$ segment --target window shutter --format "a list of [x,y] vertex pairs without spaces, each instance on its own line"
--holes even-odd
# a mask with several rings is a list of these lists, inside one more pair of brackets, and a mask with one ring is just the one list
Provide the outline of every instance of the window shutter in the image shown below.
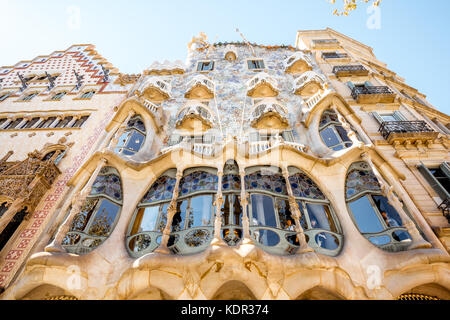
[[263,60],[259,60],[258,63],[258,65],[260,69],[264,69],[265,68],[264,63],[264,61]]
[[399,121],[408,121],[400,111],[394,111],[393,116]]
[[440,165],[440,168],[447,177],[450,178],[450,167],[448,163],[446,162],[445,162]]
[[372,112],[372,114],[377,121],[381,124],[383,123],[383,119],[382,118],[378,113],[379,112]]
[[418,166],[418,169],[433,189],[439,196],[443,200],[444,200],[450,197],[448,193],[428,169],[428,168],[421,164],[421,165]]
[[202,62],[198,62],[197,69],[197,71],[202,71],[203,63]]
[[247,61],[248,65],[248,69],[253,69],[254,68],[253,61],[251,60],[249,60]]

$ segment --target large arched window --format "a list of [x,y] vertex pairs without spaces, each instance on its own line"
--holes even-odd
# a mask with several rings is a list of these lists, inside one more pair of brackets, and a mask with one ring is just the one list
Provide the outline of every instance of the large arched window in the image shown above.
[[239,174],[238,166],[235,161],[229,160],[225,165],[222,180],[222,189],[223,201],[221,209],[222,227],[222,238],[228,245],[233,246],[237,245],[242,239],[242,235],[243,231],[242,226],[242,214],[243,212],[241,204],[241,178]]
[[127,126],[124,132],[120,137],[115,150],[117,153],[129,156],[133,155],[139,151],[143,144],[146,136],[146,131],[145,126],[140,115],[135,115],[128,121]]
[[291,216],[291,210],[289,205],[288,196],[285,179],[281,174],[280,169],[276,167],[262,166],[258,167],[251,167],[246,169],[245,184],[245,188],[249,195],[249,208],[250,230],[251,236],[255,239],[257,244],[263,247],[265,251],[275,254],[293,254],[298,250],[299,246],[296,235],[295,227],[295,223]]
[[338,119],[338,116],[335,111],[329,109],[324,111],[320,120],[319,127],[319,132],[321,137],[323,141],[327,146],[329,148],[335,151],[341,150],[352,146],[352,143],[350,139],[347,134],[347,131],[343,128],[341,123]]
[[173,197],[173,191],[176,181],[176,169],[170,169],[164,173],[154,182],[137,207],[133,221],[128,231],[127,244],[127,248],[133,257],[137,257],[153,251],[160,245],[162,233],[167,223],[167,209]]
[[178,198],[176,205],[176,211],[172,220],[171,233],[168,244],[168,248],[175,254],[191,254],[201,252],[208,246],[212,239],[214,230],[213,229],[214,215],[215,211],[214,202],[218,187],[217,169],[204,167],[194,168],[186,169],[183,176],[180,181]]
[[371,242],[382,249],[389,251],[398,251],[405,250],[412,242],[410,235],[402,225],[401,219],[395,208],[389,204],[388,200],[383,194],[379,183],[376,177],[366,162],[358,162],[351,165],[348,172],[346,182],[346,194],[347,204],[353,220],[361,233]]
[[336,217],[329,202],[315,183],[305,174],[300,169],[293,167],[289,167],[289,182],[291,186],[293,195],[299,207],[301,215],[300,222],[304,231],[307,241],[310,247],[319,252],[328,255],[337,255],[342,247],[343,240],[337,218]]
[[87,253],[93,250],[105,241],[111,233],[119,217],[122,205],[122,196],[123,198],[120,176],[116,169],[111,167],[103,167],[97,177],[93,185],[90,193],[87,197],[79,213],[74,217],[71,227],[62,242],[63,247],[70,253],[81,254]]

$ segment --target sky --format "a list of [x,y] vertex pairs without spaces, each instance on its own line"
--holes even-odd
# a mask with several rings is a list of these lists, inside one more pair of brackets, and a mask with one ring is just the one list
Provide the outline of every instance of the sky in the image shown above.
[[38,56],[69,48],[73,44],[94,43],[98,52],[123,73],[140,73],[155,61],[185,60],[187,53],[187,43],[200,32],[205,32],[210,42],[242,41],[235,28],[241,31],[250,42],[267,45],[295,45],[297,30],[315,30],[330,27],[373,48],[376,56],[410,85],[426,95],[429,102],[442,112],[450,115],[450,100],[446,95],[450,87],[450,20],[448,16],[450,9],[450,0],[383,0],[379,11],[368,11],[369,6],[363,5],[348,16],[333,16],[332,11],[340,6],[330,4],[328,0],[231,0],[227,1],[209,0],[126,0],[0,0],[0,40],[0,66],[10,66],[22,60],[30,60]]

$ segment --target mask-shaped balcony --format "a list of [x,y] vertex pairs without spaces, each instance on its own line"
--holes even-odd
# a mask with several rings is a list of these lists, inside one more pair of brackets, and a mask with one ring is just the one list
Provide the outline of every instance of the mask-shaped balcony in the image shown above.
[[253,128],[262,129],[286,129],[289,125],[287,118],[287,112],[284,107],[279,104],[272,102],[262,102],[254,107],[250,117],[250,124]]
[[176,128],[186,130],[191,132],[198,131],[206,131],[212,128],[215,121],[211,111],[204,105],[200,103],[194,103],[186,106],[181,109],[177,116]]
[[298,95],[305,96],[312,96],[322,90],[326,89],[327,86],[325,78],[313,71],[308,71],[304,73],[294,81],[294,93]]
[[279,91],[277,86],[277,82],[270,76],[264,72],[260,72],[247,82],[248,92],[247,90],[247,95],[254,98],[270,97],[274,97],[278,95]]
[[214,98],[214,90],[215,86],[213,81],[203,75],[197,75],[189,82],[187,86],[189,89],[185,94],[185,98],[190,99],[198,99],[205,100]]
[[137,89],[137,93],[139,97],[146,99],[153,102],[161,102],[166,100],[170,98],[171,86],[168,82],[158,77],[152,77],[147,80]]
[[308,56],[301,52],[297,52],[291,56],[284,61],[285,71],[286,73],[295,74],[301,74],[307,71],[313,70],[312,69],[312,62],[310,58]]

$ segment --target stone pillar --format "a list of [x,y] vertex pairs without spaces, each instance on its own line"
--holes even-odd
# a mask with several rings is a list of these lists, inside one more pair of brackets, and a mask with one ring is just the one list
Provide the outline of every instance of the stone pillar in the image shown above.
[[218,245],[227,246],[226,242],[222,239],[221,233],[222,223],[222,217],[221,208],[224,201],[222,191],[222,184],[223,172],[224,171],[220,170],[217,172],[218,180],[218,190],[216,196],[216,200],[214,204],[216,208],[215,216],[214,229],[214,237],[211,243],[211,245]]
[[12,219],[17,212],[21,210],[24,206],[24,200],[23,198],[19,198],[15,200],[14,200],[8,208],[8,209],[0,218],[0,231],[1,233],[4,229]]
[[59,122],[63,120],[64,118],[64,116],[60,115],[58,116],[57,116],[55,120],[50,124],[48,128],[55,128]]
[[450,130],[441,123],[437,118],[433,118],[432,121],[438,128],[442,130],[445,134],[450,135]]
[[300,246],[298,253],[313,252],[314,250],[310,248],[306,240],[305,234],[300,222],[301,214],[298,204],[293,194],[292,188],[289,182],[289,173],[287,167],[284,165],[282,168],[282,173],[285,180],[288,193],[289,197],[289,203],[291,211],[291,216],[295,222],[295,229],[297,233],[297,236]]
[[337,109],[337,108],[333,103],[332,108],[332,110],[335,112],[338,117],[339,122],[341,123],[343,128],[347,131],[347,134],[351,141],[352,141],[353,145],[359,146],[361,149],[363,146],[363,142],[358,140],[358,139],[355,132],[352,129],[350,125],[346,120],[340,113]]
[[241,195],[242,215],[243,237],[242,245],[243,244],[253,244],[253,240],[251,239],[249,226],[250,227],[249,219],[247,209],[248,203],[248,199],[249,195],[246,191],[245,184],[245,169],[240,169],[239,173],[241,180]]
[[120,136],[122,135],[127,127],[128,122],[135,113],[133,110],[130,110],[125,120],[120,126],[117,130],[115,134],[113,140],[112,138],[108,146],[108,148],[111,150],[109,151],[114,151],[114,149],[118,143],[119,141]]
[[164,230],[163,231],[163,235],[161,239],[161,243],[159,247],[154,252],[165,254],[169,254],[170,252],[167,246],[170,235],[173,218],[176,212],[177,201],[179,190],[179,186],[181,179],[183,175],[183,168],[177,168],[176,181],[174,188],[173,193],[172,199],[167,209],[167,222]]
[[402,221],[402,225],[406,228],[412,239],[412,245],[408,248],[412,249],[425,248],[430,248],[431,244],[424,240],[417,229],[414,223],[404,211],[403,206],[399,199],[395,193],[394,186],[389,186],[375,166],[371,159],[370,155],[366,152],[361,154],[362,159],[367,162],[370,166],[374,174],[378,180],[381,186],[381,188],[389,203],[395,208],[399,215]]
[[72,207],[70,212],[67,217],[61,225],[58,230],[53,241],[45,249],[45,251],[50,252],[65,252],[65,251],[61,244],[62,241],[69,230],[73,219],[79,212],[87,197],[91,191],[93,185],[100,171],[108,161],[103,158],[99,160],[96,168],[90,177],[86,184],[79,193],[75,194],[72,200]]
[[6,128],[13,120],[14,119],[9,119],[4,122],[6,123],[3,123],[0,127],[0,129]]

